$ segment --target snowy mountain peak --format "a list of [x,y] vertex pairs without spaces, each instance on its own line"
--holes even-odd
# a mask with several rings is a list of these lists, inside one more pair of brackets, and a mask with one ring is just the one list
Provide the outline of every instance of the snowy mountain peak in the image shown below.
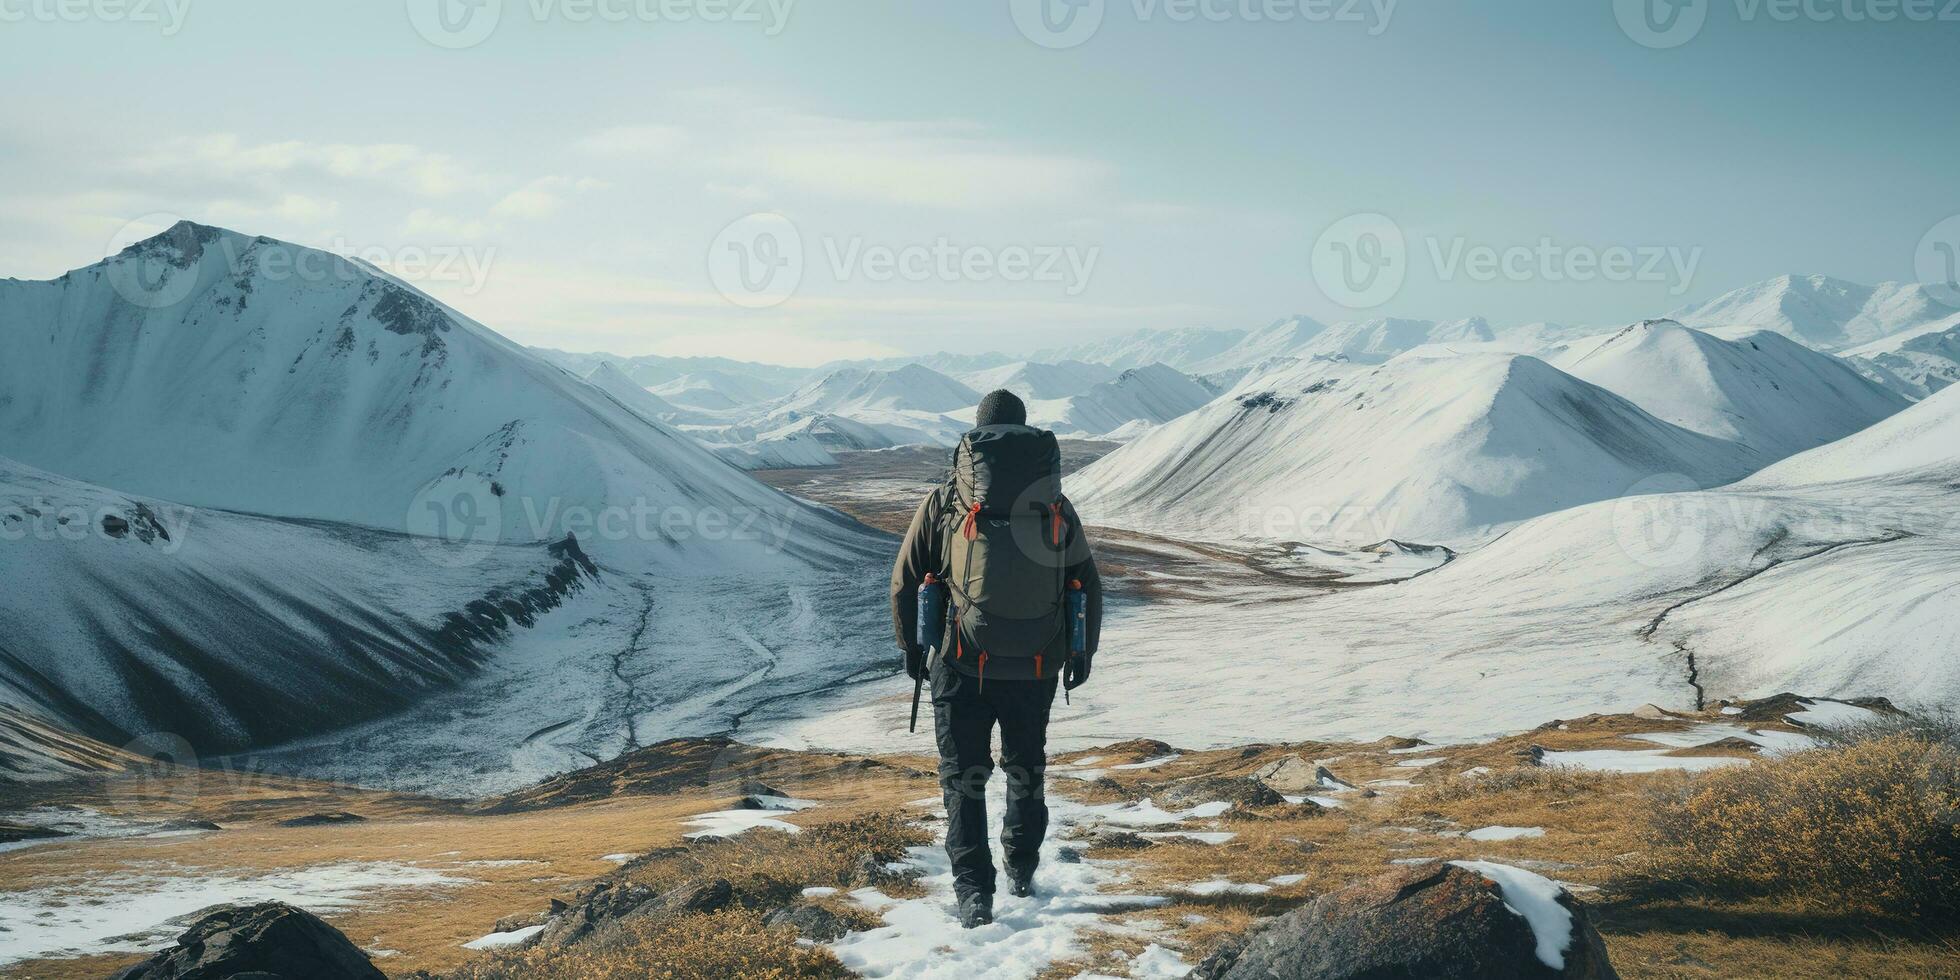
[[952,378],[919,364],[909,364],[892,369],[842,368],[829,374],[793,393],[771,408],[776,412],[791,410],[802,412],[837,413],[866,409],[894,411],[951,412],[976,405],[980,394]]
[[1671,317],[1691,327],[1713,331],[1725,336],[1756,329],[1773,330],[1821,350],[1836,351],[1907,331],[1953,315],[1954,310],[1937,302],[1920,283],[1889,282],[1868,286],[1820,275],[1781,275],[1676,311]]
[[1907,400],[1869,381],[1842,360],[1804,346],[1775,331],[1757,330],[1727,340],[1667,319],[1648,319],[1609,334],[1571,342],[1544,352],[1550,362],[1573,375],[1619,394],[1661,419],[1705,435],[1742,442],[1770,462],[1856,432],[1905,408]]
[[1359,545],[1390,538],[1427,544],[1475,543],[1511,523],[1561,508],[1622,495],[1660,473],[1685,474],[1703,486],[1729,482],[1761,465],[1756,453],[1731,441],[1711,438],[1662,422],[1620,397],[1527,356],[1476,352],[1448,358],[1398,358],[1371,369],[1327,361],[1300,361],[1151,432],[1078,473],[1070,494],[1090,520],[1202,539],[1319,540]]
[[[487,536],[503,543],[561,539],[578,519],[634,506],[802,515],[801,506],[725,464],[693,441],[657,421],[657,406],[586,383],[373,268],[323,251],[185,222],[103,261],[48,282],[0,281],[0,413],[0,454],[87,483],[194,505],[426,533],[427,495],[476,498],[471,522],[493,521]],[[637,533],[592,545],[620,561],[738,562],[762,554],[762,545],[691,538],[684,541]],[[854,532],[825,532],[796,539],[822,550],[851,540]]]

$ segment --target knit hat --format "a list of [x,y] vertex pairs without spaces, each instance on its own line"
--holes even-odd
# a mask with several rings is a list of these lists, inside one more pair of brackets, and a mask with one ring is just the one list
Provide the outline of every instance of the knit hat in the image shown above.
[[995,425],[1025,425],[1027,418],[1025,405],[1021,399],[1008,390],[1000,389],[986,394],[979,404],[976,416],[976,427]]

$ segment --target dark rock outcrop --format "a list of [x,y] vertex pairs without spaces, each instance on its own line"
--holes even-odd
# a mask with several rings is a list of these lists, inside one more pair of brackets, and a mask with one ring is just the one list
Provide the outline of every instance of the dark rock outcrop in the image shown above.
[[29,840],[55,839],[69,836],[66,832],[54,829],[5,821],[0,821],[0,844],[14,843]]
[[364,822],[366,818],[354,813],[340,811],[311,814],[279,821],[277,825],[281,827],[296,828],[339,825]]
[[1240,807],[1255,809],[1285,805],[1285,797],[1257,779],[1246,777],[1202,776],[1163,784],[1154,788],[1160,806],[1185,808],[1212,802],[1228,802]]
[[557,948],[569,946],[589,936],[600,926],[628,915],[656,897],[654,890],[638,883],[606,881],[579,894],[570,907],[551,919],[533,941],[536,945]]
[[384,974],[343,934],[309,912],[281,903],[273,902],[226,909],[204,916],[178,939],[177,945],[114,975],[113,980],[217,980],[221,978],[249,978],[265,980],[385,980]]
[[849,924],[841,917],[819,905],[808,903],[800,903],[773,911],[764,917],[764,924],[768,926],[783,926],[793,929],[803,938],[818,942],[832,942],[841,938],[850,931]]
[[1584,906],[1561,890],[1556,902],[1570,914],[1570,934],[1561,953],[1562,968],[1550,967],[1540,955],[1538,939],[1530,921],[1507,905],[1499,886],[1477,871],[1445,864],[1406,868],[1335,891],[1227,943],[1189,974],[1195,980],[1343,980],[1524,980],[1528,978],[1617,978]]
[[716,912],[728,907],[733,900],[733,886],[723,878],[689,879],[667,892],[657,892],[648,886],[633,882],[604,881],[580,893],[571,905],[551,918],[533,941],[536,945],[550,947],[569,946],[612,924],[630,919]]

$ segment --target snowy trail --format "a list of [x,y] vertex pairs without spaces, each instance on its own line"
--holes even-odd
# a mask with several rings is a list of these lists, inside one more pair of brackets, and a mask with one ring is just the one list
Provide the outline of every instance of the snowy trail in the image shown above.
[[[1083,934],[1096,931],[1148,931],[1112,922],[1110,915],[1168,905],[1170,897],[1128,891],[1123,861],[1082,859],[1070,839],[1098,825],[1129,828],[1167,828],[1220,816],[1230,805],[1216,802],[1180,812],[1166,812],[1148,803],[1090,805],[1049,793],[1051,823],[1036,880],[1036,896],[1023,899],[1006,894],[1004,873],[995,901],[995,923],[978,929],[963,930],[954,916],[952,870],[944,849],[945,809],[934,801],[931,818],[937,831],[933,845],[914,848],[904,865],[921,873],[926,897],[898,901],[871,887],[852,892],[850,897],[883,916],[883,927],[847,936],[830,947],[848,968],[866,977],[900,980],[1020,980],[1035,976],[1057,962],[1088,955]],[[1133,965],[1133,977],[1176,977],[1189,968],[1168,951],[1158,947]],[[989,783],[990,824],[997,826],[1004,803],[1004,780],[998,776]],[[990,841],[996,867],[1003,866],[997,839]]]

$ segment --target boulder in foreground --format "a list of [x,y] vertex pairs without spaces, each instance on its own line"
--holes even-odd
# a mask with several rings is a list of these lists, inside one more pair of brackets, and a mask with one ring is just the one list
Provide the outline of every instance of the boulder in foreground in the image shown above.
[[1550,880],[1508,866],[1469,862],[1406,868],[1335,891],[1234,940],[1201,963],[1190,975],[1195,980],[1359,980],[1525,980],[1529,978],[1616,978],[1602,942],[1582,904]]
[[226,908],[203,917],[178,939],[177,945],[114,975],[113,980],[201,980],[236,977],[275,978],[279,980],[386,980],[384,976],[344,934],[309,912],[277,901],[254,905]]

